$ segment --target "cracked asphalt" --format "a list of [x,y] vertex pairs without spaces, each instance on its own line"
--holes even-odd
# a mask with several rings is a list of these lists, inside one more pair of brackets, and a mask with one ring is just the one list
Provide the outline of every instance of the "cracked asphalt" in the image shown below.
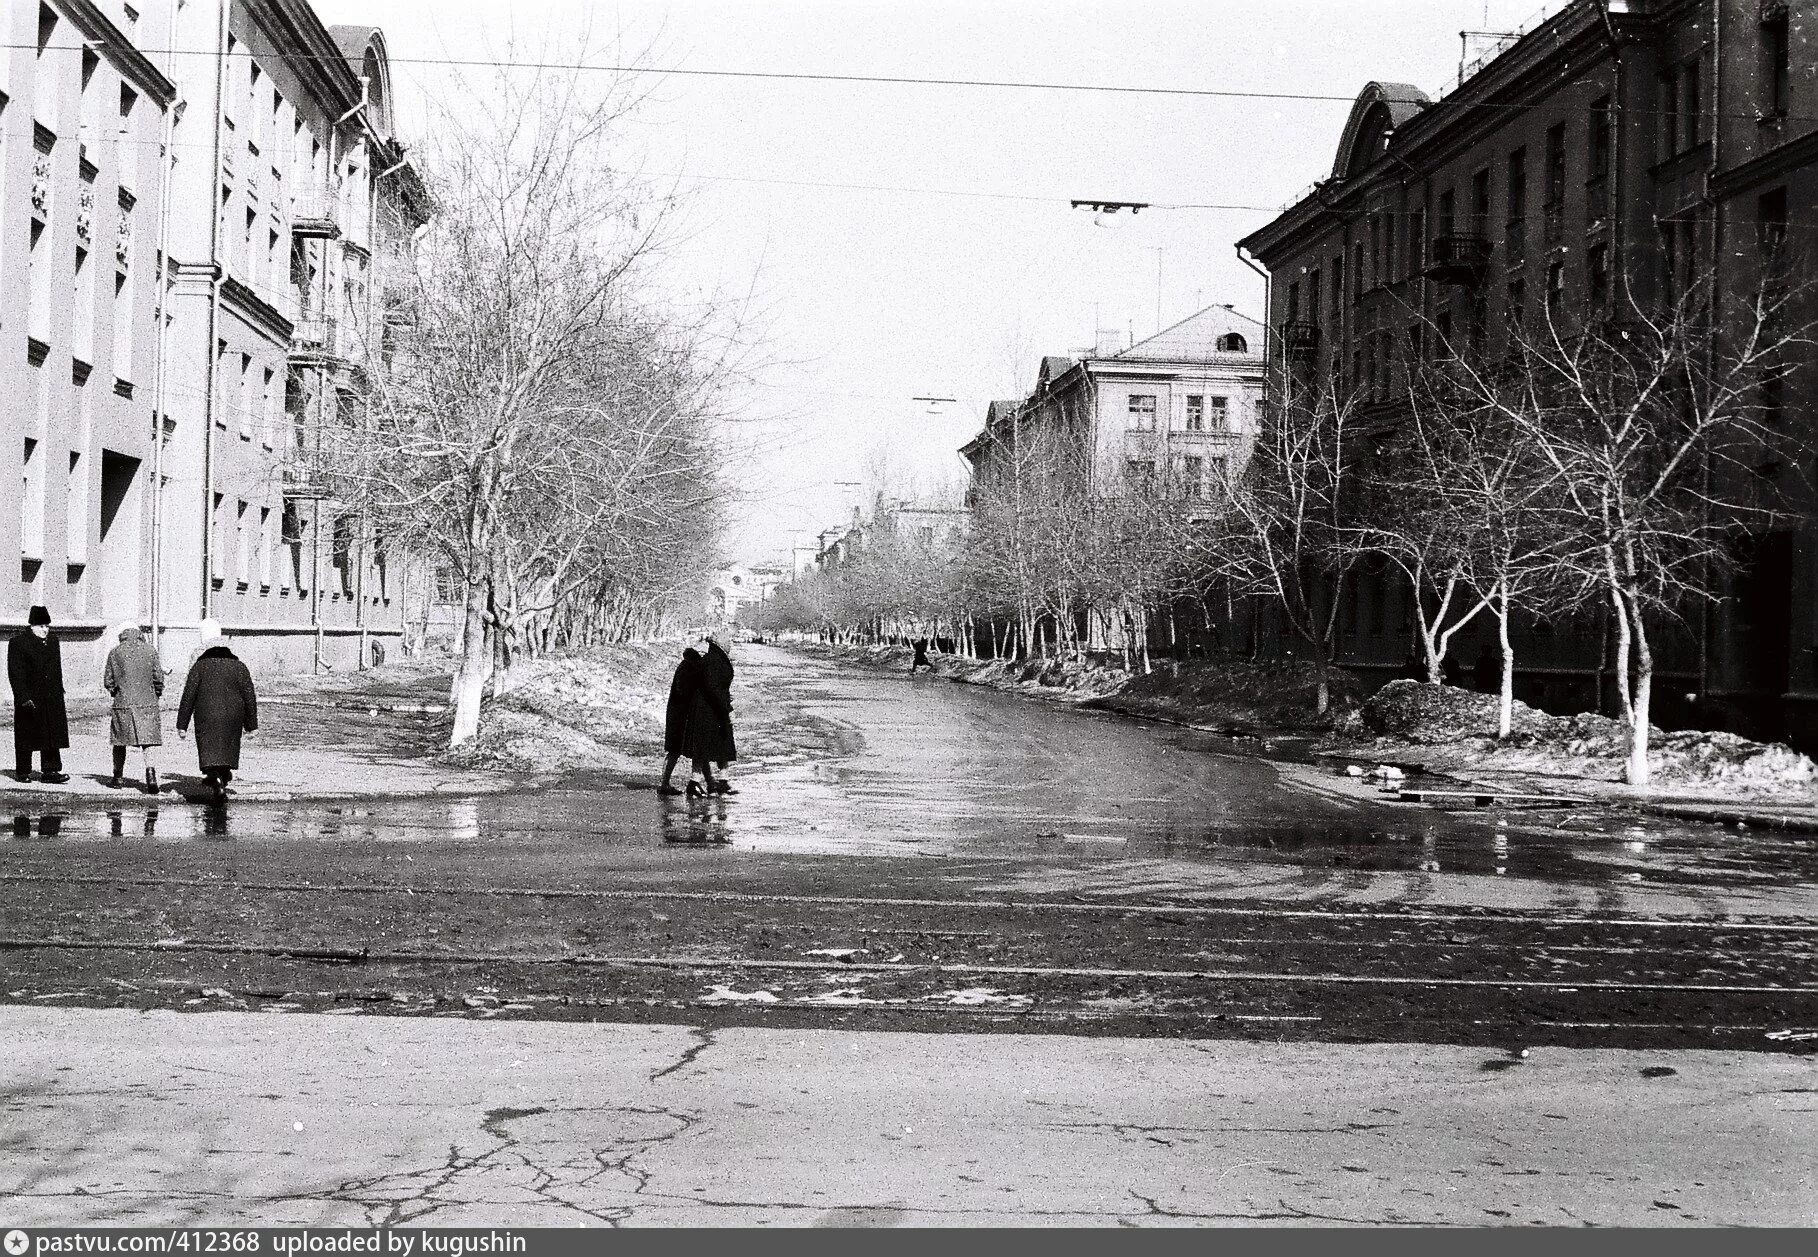
[[546,791],[330,805],[15,804],[10,842],[0,829],[0,1083],[0,1213],[13,1220],[677,1224],[1711,1223],[1818,1220],[1818,1148],[1809,1137],[1818,988],[1818,848],[1796,836],[1726,831],[1599,810],[1452,814],[1393,802],[1321,766],[1264,761],[1209,735],[757,648],[739,656],[740,795],[707,803],[658,800],[645,782],[581,773]]

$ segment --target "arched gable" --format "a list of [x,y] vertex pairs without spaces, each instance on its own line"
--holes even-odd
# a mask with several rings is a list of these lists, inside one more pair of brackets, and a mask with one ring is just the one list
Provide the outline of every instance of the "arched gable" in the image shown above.
[[329,29],[354,75],[367,79],[368,114],[373,127],[380,135],[391,136],[394,132],[391,110],[392,94],[388,51],[383,31],[379,27],[338,25]]
[[1431,101],[1418,87],[1409,84],[1372,82],[1359,93],[1342,132],[1333,169],[1333,178],[1343,180],[1358,174],[1382,155],[1392,132],[1418,113]]

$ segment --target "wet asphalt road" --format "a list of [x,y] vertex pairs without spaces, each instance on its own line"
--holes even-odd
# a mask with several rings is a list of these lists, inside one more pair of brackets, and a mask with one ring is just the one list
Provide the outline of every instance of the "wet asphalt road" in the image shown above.
[[0,875],[9,906],[0,933],[0,1000],[42,1006],[359,1011],[432,1016],[1459,1043],[1505,1048],[1544,1044],[1808,1050],[1818,1007],[1818,842],[1637,819],[1610,811],[1451,814],[1382,800],[1320,768],[1270,763],[1210,736],[904,675],[848,669],[766,647],[739,657],[740,796],[708,802],[661,801],[643,784],[584,775],[540,793],[336,806],[230,804],[225,810],[139,803],[98,811],[19,810],[0,839]]

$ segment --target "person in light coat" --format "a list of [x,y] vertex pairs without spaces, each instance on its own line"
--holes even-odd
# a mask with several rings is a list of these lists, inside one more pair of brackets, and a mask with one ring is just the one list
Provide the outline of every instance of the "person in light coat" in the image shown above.
[[136,625],[122,625],[115,634],[117,643],[106,658],[102,685],[113,698],[110,725],[112,748],[112,786],[121,787],[129,747],[138,747],[142,752],[145,788],[150,794],[159,792],[157,771],[151,760],[151,748],[162,744],[160,701],[167,677],[158,655]]
[[226,802],[228,784],[239,767],[242,735],[258,729],[257,696],[249,669],[227,646],[219,623],[209,618],[200,623],[200,652],[189,671],[179,708],[176,727],[180,738],[186,737],[191,721],[195,722],[198,766],[208,781],[214,802]]

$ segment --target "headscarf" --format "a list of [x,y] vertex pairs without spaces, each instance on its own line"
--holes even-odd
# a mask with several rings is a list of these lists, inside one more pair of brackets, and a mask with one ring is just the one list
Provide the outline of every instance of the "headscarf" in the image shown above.
[[204,649],[221,644],[224,638],[224,634],[219,621],[213,618],[205,618],[198,623],[199,644]]

